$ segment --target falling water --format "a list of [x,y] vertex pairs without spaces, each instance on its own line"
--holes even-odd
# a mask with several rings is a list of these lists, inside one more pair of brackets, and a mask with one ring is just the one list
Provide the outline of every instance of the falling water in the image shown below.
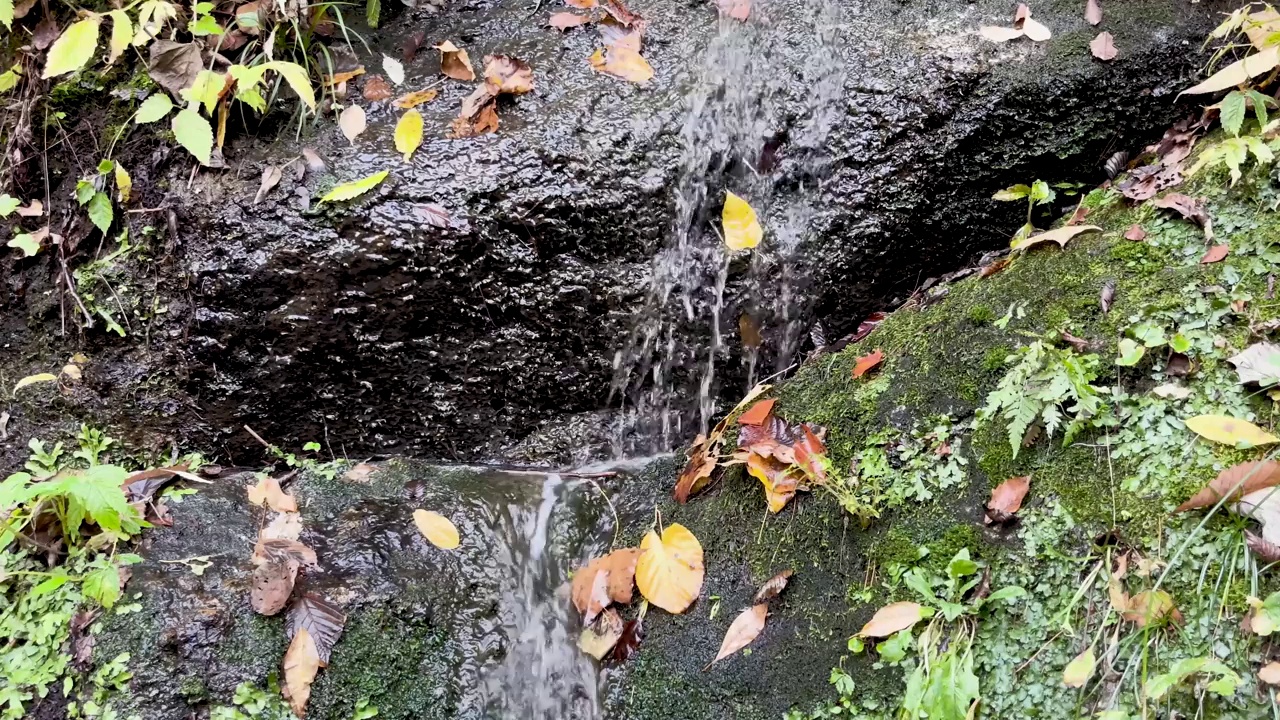
[[[824,145],[840,107],[844,71],[836,48],[839,13],[830,0],[801,0],[815,46],[803,81],[808,93],[797,109],[790,73],[781,71],[776,44],[793,41],[782,27],[771,23],[767,5],[755,4],[751,23],[722,20],[718,35],[711,41],[682,132],[683,153],[674,198],[675,214],[667,245],[654,256],[646,304],[636,318],[630,336],[615,357],[614,395],[622,403],[614,452],[619,456],[670,448],[696,430],[706,432],[714,415],[726,372],[750,386],[756,381],[761,357],[771,357],[775,372],[791,364],[801,346],[807,324],[805,283],[809,271],[801,251],[815,212],[805,199],[824,175],[827,162]],[[748,256],[728,254],[719,235],[719,212],[726,188],[744,197],[756,209],[767,232],[763,244]],[[758,325],[770,340],[766,350],[725,343],[740,322]]]

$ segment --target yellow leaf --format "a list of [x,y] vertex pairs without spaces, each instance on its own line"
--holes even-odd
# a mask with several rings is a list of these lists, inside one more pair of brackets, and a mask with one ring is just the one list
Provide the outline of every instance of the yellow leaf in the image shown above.
[[129,202],[132,186],[131,176],[118,160],[114,165],[114,174],[118,197],[120,203],[125,204]]
[[651,530],[641,542],[641,554],[637,563],[635,580],[641,594],[652,604],[674,614],[683,612],[697,597],[702,587],[704,572],[702,547],[696,537],[683,525],[673,524],[667,527],[660,536]]
[[597,49],[589,59],[589,62],[596,71],[603,72],[634,83],[646,83],[653,78],[654,72],[652,68],[636,49],[619,45],[613,45],[606,49]]
[[413,518],[417,528],[427,540],[440,549],[449,550],[457,548],[460,544],[460,537],[456,526],[447,518],[436,512],[419,509],[414,511]]
[[1065,686],[1075,688],[1082,687],[1093,674],[1095,666],[1095,656],[1091,645],[1075,658],[1063,670],[1063,682]]
[[423,137],[424,121],[420,112],[415,109],[410,109],[402,115],[395,128],[394,137],[396,149],[403,154],[404,162],[410,162],[414,152],[421,144]]
[[14,387],[12,392],[14,397],[16,397],[17,391],[22,388],[33,384],[47,382],[52,382],[58,380],[56,375],[49,373],[40,373],[25,377],[19,380]]
[[384,170],[358,180],[338,185],[320,199],[320,203],[343,201],[353,199],[362,195],[375,187],[385,180],[390,172]]
[[424,103],[429,102],[437,97],[439,91],[433,88],[421,90],[408,93],[400,97],[395,101],[395,105],[401,109],[410,109]]
[[924,617],[922,606],[916,603],[907,601],[893,603],[878,610],[868,623],[859,631],[858,636],[873,638],[888,637],[908,628],[912,627]]
[[259,71],[270,70],[278,72],[285,80],[300,98],[310,109],[315,110],[316,102],[313,89],[311,85],[308,73],[303,67],[294,63],[283,61],[269,61],[254,68]]
[[1280,45],[1267,49],[1224,67],[1208,79],[1184,91],[1179,94],[1204,94],[1232,88],[1247,82],[1249,79],[1268,72],[1280,64]]
[[114,63],[131,43],[133,36],[133,28],[129,17],[124,10],[113,10],[107,13],[112,20],[112,30],[109,41],[108,64]]
[[278,512],[297,512],[298,510],[295,498],[281,490],[278,478],[264,477],[255,485],[246,487],[247,497],[252,504],[260,506],[265,505]]
[[283,662],[284,680],[283,690],[295,715],[304,718],[306,705],[311,691],[311,686],[322,663],[314,639],[305,627],[299,627],[290,644]]
[[1244,448],[1277,443],[1280,439],[1247,421],[1219,415],[1200,415],[1184,421],[1187,427],[1204,438],[1223,444]]
[[764,627],[768,612],[768,605],[764,602],[742,611],[729,627],[716,657],[707,667],[747,646],[756,639]]
[[79,70],[91,60],[96,49],[101,21],[101,15],[91,14],[89,16],[69,26],[49,48],[45,68],[41,77],[47,79]]
[[737,251],[756,247],[762,238],[763,233],[755,212],[745,200],[731,192],[726,191],[726,197],[722,213],[722,222],[726,246],[731,250]]
[[1028,237],[1011,243],[1011,249],[1016,250],[1023,250],[1038,244],[1048,242],[1055,242],[1062,248],[1072,239],[1078,235],[1089,232],[1100,232],[1102,228],[1095,225],[1076,225],[1074,226],[1065,226]]

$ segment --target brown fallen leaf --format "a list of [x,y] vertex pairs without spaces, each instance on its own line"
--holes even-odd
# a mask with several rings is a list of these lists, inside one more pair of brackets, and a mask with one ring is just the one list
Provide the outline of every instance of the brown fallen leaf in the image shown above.
[[654,75],[653,69],[637,50],[620,44],[615,44],[606,48],[598,49],[590,56],[589,62],[596,71],[605,73],[637,84],[649,82]]
[[584,628],[580,636],[578,644],[579,648],[596,659],[601,660],[612,651],[623,635],[624,624],[617,611],[611,608],[601,613],[594,623]]
[[852,372],[854,378],[862,378],[866,373],[880,365],[884,357],[882,350],[876,349],[874,352],[858,358]]
[[1097,0],[1087,0],[1084,17],[1089,24],[1096,26],[1102,21],[1102,12]]
[[751,0],[716,0],[716,4],[722,16],[727,16],[736,20],[745,22],[749,17],[751,9]]
[[377,102],[389,99],[393,94],[392,88],[389,82],[382,75],[367,75],[363,83],[362,94],[365,100],[372,102]]
[[1117,55],[1113,37],[1109,32],[1104,31],[1098,34],[1090,43],[1090,50],[1092,55],[1096,58],[1103,61],[1109,61],[1114,59]]
[[41,217],[44,213],[44,207],[42,201],[37,199],[32,199],[27,205],[17,208],[16,212],[19,216],[28,218],[33,217]]
[[1066,223],[1066,225],[1071,226],[1079,225],[1088,215],[1091,210],[1082,203],[1078,203],[1072,215]]
[[370,481],[370,476],[374,473],[378,471],[378,466],[367,463],[359,463],[355,465],[344,474],[344,479],[355,482],[366,483]]
[[1100,308],[1104,314],[1108,313],[1112,306],[1116,290],[1116,283],[1112,280],[1108,280],[1103,283],[1099,296]]
[[341,607],[316,593],[308,592],[295,600],[289,609],[286,628],[288,636],[292,639],[301,631],[309,632],[315,647],[322,667],[328,664],[331,652],[341,635],[345,626],[346,616],[342,611]]
[[[277,513],[270,523],[259,532],[259,540],[297,540],[302,530],[300,513]],[[265,557],[265,547],[261,556]]]
[[253,202],[257,204],[279,183],[283,175],[281,168],[275,165],[268,165],[263,170],[259,188]]
[[426,225],[437,228],[446,229],[452,227],[452,217],[448,211],[440,205],[432,204],[418,204],[413,206],[413,211],[416,216],[423,220]]
[[738,424],[743,425],[760,426],[769,417],[777,399],[768,399],[756,402],[752,407],[742,414],[738,419]]
[[676,501],[683,504],[693,495],[702,489],[709,481],[714,470],[717,465],[718,455],[713,452],[713,447],[704,436],[699,435],[690,449],[688,461],[681,473],[673,492]]
[[1245,495],[1280,484],[1280,462],[1272,460],[1259,461],[1240,463],[1222,471],[1213,481],[1175,509],[1176,513],[1215,505],[1226,495],[1229,503]]
[[625,624],[622,634],[613,649],[612,660],[615,664],[623,664],[634,655],[645,636],[642,616],[630,621]]
[[1091,349],[1092,345],[1089,341],[1071,334],[1063,330],[1060,334],[1063,341],[1069,345],[1075,350],[1080,353],[1086,353]]
[[438,96],[439,90],[432,88],[411,92],[397,98],[395,102],[396,107],[402,109],[410,109],[433,100]]
[[1019,509],[1029,489],[1030,476],[1020,476],[1008,479],[992,490],[991,498],[987,504],[988,513],[984,519],[984,523],[989,525],[993,522],[1007,522]]
[[269,477],[262,477],[256,485],[246,487],[248,499],[252,504],[259,506],[265,505],[278,512],[298,512],[295,498],[282,490],[278,479]]
[[575,606],[582,615],[584,624],[590,624],[610,603],[608,592],[608,573],[598,568],[593,571],[584,568],[575,573],[571,588],[571,597]]
[[780,512],[797,492],[799,484],[799,474],[792,469],[792,463],[780,460],[775,457],[762,455],[755,452],[748,452],[746,459],[748,473],[762,482],[765,490],[768,509],[772,513]]
[[314,639],[305,628],[301,628],[294,636],[286,653],[283,663],[284,682],[281,689],[289,702],[294,714],[301,718],[305,717],[306,705],[310,695],[311,685],[323,663],[320,659]]
[[440,53],[441,72],[452,79],[469,82],[476,79],[475,73],[466,51],[459,48],[450,41],[446,40],[435,47]]
[[533,89],[533,76],[531,67],[523,61],[512,56],[504,55],[490,55],[485,57],[484,79],[494,95],[501,94],[525,94]]
[[1002,258],[982,267],[978,274],[982,278],[986,278],[998,273],[1005,269],[1010,262],[1010,258]]
[[882,312],[873,312],[859,324],[854,333],[851,334],[848,340],[850,344],[855,343],[863,339],[868,335],[880,324],[888,318],[888,313]]
[[551,15],[548,21],[549,26],[563,32],[571,28],[591,23],[593,19],[590,15],[586,15],[570,12],[558,12]]
[[1135,623],[1140,628],[1154,622],[1158,622],[1166,619],[1176,624],[1181,624],[1183,620],[1182,614],[1177,610],[1169,593],[1163,590],[1145,590],[1129,598],[1127,609],[1121,614],[1124,620]]
[[1147,233],[1139,224],[1134,224],[1124,233],[1123,237],[1128,240],[1138,242],[1145,240]]
[[254,570],[250,598],[251,607],[255,612],[267,616],[275,615],[286,606],[293,589],[300,565],[295,559],[260,563]]
[[858,633],[859,637],[872,638],[888,637],[908,628],[912,627],[924,617],[922,605],[908,601],[902,601],[893,603],[878,610],[868,623]]
[[801,425],[802,435],[792,446],[795,464],[804,472],[807,479],[818,486],[827,483],[827,470],[830,462],[826,459],[826,447],[821,437],[812,431],[808,424]]
[[1212,227],[1212,222],[1201,199],[1194,199],[1182,193],[1171,193],[1151,201],[1151,205],[1158,208],[1173,210],[1182,217],[1195,223],[1201,227],[1207,242],[1212,242],[1214,238]]
[[1258,679],[1263,683],[1274,686],[1280,685],[1280,662],[1272,661],[1258,671]]
[[645,22],[642,16],[629,10],[620,0],[603,0],[603,6],[608,13],[618,22],[624,26],[630,28],[638,28],[643,26]]
[[1230,246],[1227,244],[1220,244],[1212,246],[1200,259],[1200,264],[1208,264],[1220,262],[1228,256],[1230,251]]
[[627,547],[592,560],[574,573],[571,589],[571,597],[575,606],[584,617],[584,623],[588,625],[599,612],[612,603],[629,604],[633,598],[636,569],[641,550]]
[[1249,530],[1244,531],[1247,547],[1264,563],[1271,564],[1280,562],[1280,546],[1270,542]]
[[793,570],[787,569],[779,573],[771,578],[762,585],[754,597],[753,603],[765,603],[777,597],[787,586],[793,574]]
[[322,82],[326,85],[333,86],[348,82],[358,76],[366,74],[365,66],[361,65],[351,70],[336,73],[324,77]]
[[715,658],[703,668],[704,671],[720,660],[744,648],[757,638],[764,627],[768,613],[768,605],[764,603],[759,603],[741,612],[730,625]]
[[1064,248],[1069,241],[1082,234],[1093,232],[1101,232],[1102,228],[1095,225],[1077,225],[1073,226],[1065,226],[1028,237],[1018,241],[1010,246],[1015,250],[1025,250],[1042,243],[1053,242]]

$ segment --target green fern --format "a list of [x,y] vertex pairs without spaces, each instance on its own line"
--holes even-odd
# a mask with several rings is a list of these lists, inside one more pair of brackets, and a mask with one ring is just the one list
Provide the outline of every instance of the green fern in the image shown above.
[[978,422],[982,423],[997,417],[1005,422],[1014,458],[1019,453],[1028,429],[1035,423],[1042,424],[1047,435],[1054,436],[1060,428],[1064,430],[1064,445],[1069,445],[1079,431],[1106,409],[1102,399],[1109,391],[1091,384],[1096,377],[1100,359],[1095,355],[1078,355],[1069,350],[1060,349],[1039,340],[1010,354],[1005,363],[1013,365],[987,398],[984,407],[978,411]]

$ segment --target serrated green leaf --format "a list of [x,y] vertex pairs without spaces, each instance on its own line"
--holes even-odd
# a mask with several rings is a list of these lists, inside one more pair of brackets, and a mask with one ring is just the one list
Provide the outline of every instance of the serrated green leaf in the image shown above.
[[178,143],[194,156],[202,164],[207,166],[210,162],[213,144],[213,133],[212,128],[208,120],[201,116],[197,110],[191,108],[187,108],[176,114],[171,123],[171,128]]
[[92,14],[67,28],[48,50],[45,68],[41,77],[47,79],[80,70],[92,59],[96,50],[101,22],[101,15]]
[[112,30],[109,41],[107,63],[112,65],[128,47],[133,37],[133,29],[131,21],[127,13],[122,10],[113,10],[107,13],[112,21]]
[[1033,183],[1031,188],[1030,197],[1033,203],[1038,205],[1051,202],[1055,199],[1056,194],[1045,181],[1038,180]]
[[104,175],[112,172],[115,164],[111,159],[101,159],[97,167],[98,173]]
[[320,202],[338,202],[352,199],[360,196],[377,186],[385,180],[389,173],[385,170],[355,181],[338,185],[321,198]]
[[53,575],[34,587],[31,591],[28,597],[37,597],[55,591],[71,579],[62,568],[56,568]]
[[191,21],[188,25],[188,30],[196,37],[222,34],[224,31],[213,16],[209,15],[202,15],[196,20]]
[[1246,99],[1244,94],[1239,91],[1232,91],[1225,96],[1220,104],[1220,120],[1224,129],[1233,136],[1239,136],[1246,113]]
[[84,179],[79,179],[75,189],[75,196],[79,205],[85,205],[93,196],[96,191],[92,183]]
[[82,591],[86,597],[96,601],[105,608],[110,609],[120,597],[120,580],[118,568],[112,565],[93,571],[85,576],[82,586]]
[[23,257],[31,257],[35,255],[39,252],[41,246],[34,236],[28,233],[20,233],[6,243],[7,246],[21,250],[23,253]]
[[146,98],[135,113],[134,120],[136,124],[144,124],[157,121],[165,117],[173,107],[172,101],[168,95],[162,92],[158,92]]
[[380,21],[381,5],[380,0],[366,0],[366,19],[369,26],[376,29]]
[[1266,126],[1268,117],[1267,106],[1268,102],[1274,104],[1274,100],[1254,89],[1250,89],[1247,94],[1254,107],[1255,115],[1261,128]]
[[95,193],[87,205],[87,211],[91,221],[103,234],[107,233],[111,226],[114,218],[114,210],[110,197],[105,193],[100,191]]
[[0,195],[0,218],[8,218],[22,203],[20,199],[13,197],[7,194]]
[[1024,184],[1017,184],[999,191],[993,195],[993,199],[1000,201],[1016,201],[1027,197],[1031,192],[1031,188]]

